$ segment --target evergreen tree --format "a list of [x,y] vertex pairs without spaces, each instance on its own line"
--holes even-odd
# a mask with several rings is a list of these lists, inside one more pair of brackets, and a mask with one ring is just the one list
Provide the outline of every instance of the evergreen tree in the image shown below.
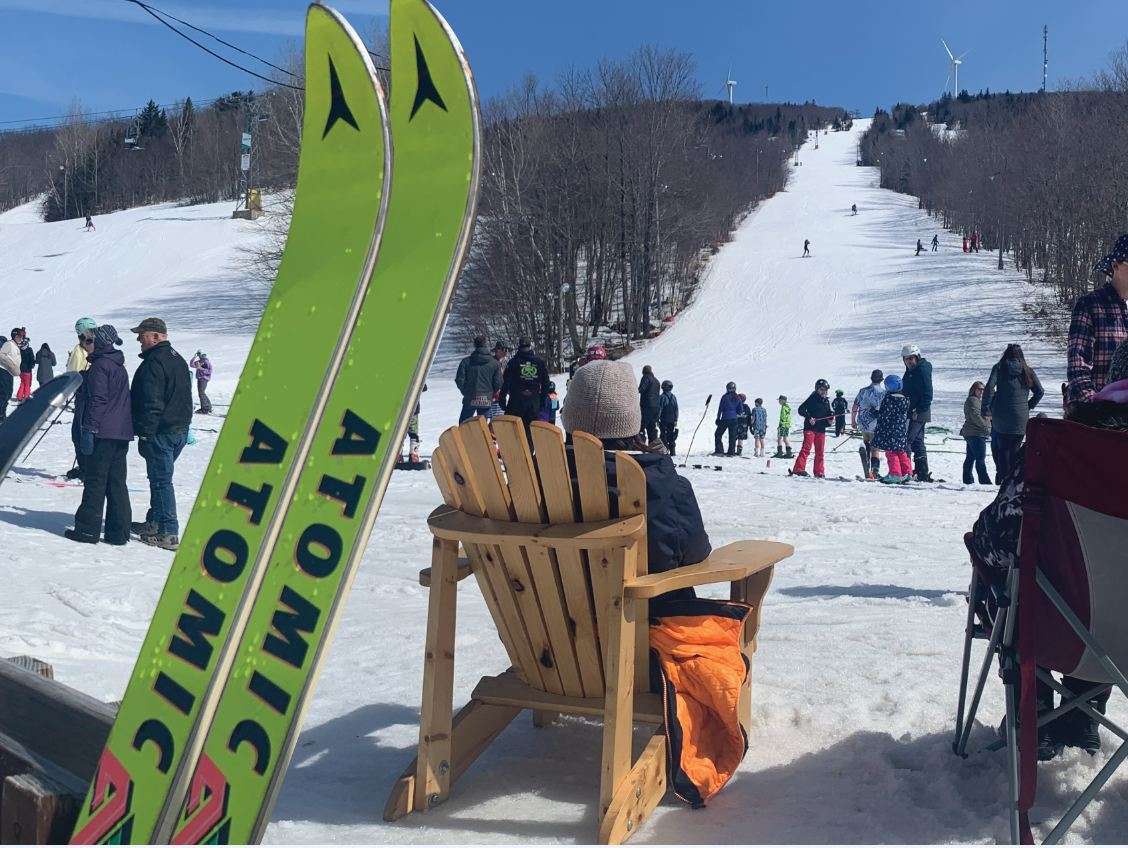
[[159,138],[164,136],[168,129],[167,115],[151,98],[138,117],[138,134],[140,138]]

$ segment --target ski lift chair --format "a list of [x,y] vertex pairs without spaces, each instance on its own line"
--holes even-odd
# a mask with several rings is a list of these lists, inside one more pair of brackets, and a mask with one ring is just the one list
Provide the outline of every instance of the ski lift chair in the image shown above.
[[[965,757],[968,739],[991,663],[997,656],[1006,693],[1005,743],[1008,750],[1011,842],[1033,843],[1028,814],[1035,800],[1037,777],[1037,728],[1072,709],[1081,709],[1121,740],[1120,745],[1045,838],[1045,843],[1058,843],[1128,755],[1128,732],[1092,708],[1088,700],[1115,687],[1128,697],[1128,615],[1128,433],[1087,427],[1073,422],[1042,418],[1030,420],[1027,431],[1024,502],[1018,566],[1008,573],[1003,588],[993,587],[974,556],[956,729],[953,751]],[[973,639],[986,638],[988,645],[968,711],[964,713]],[[1035,681],[1041,679],[1065,699],[1060,707],[1038,713]],[[1093,682],[1085,691],[1073,693],[1050,677],[1049,670]]]

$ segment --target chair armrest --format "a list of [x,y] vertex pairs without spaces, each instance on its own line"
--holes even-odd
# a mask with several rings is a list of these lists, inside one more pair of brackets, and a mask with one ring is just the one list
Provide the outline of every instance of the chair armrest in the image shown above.
[[675,590],[695,586],[726,582],[736,582],[771,567],[794,553],[793,545],[770,541],[749,540],[735,542],[716,550],[702,563],[677,568],[664,572],[641,576],[626,582],[624,588],[627,598],[648,599]]
[[[456,582],[460,581],[471,575],[472,569],[470,561],[465,558],[459,558],[457,565],[456,576]],[[419,585],[426,587],[430,587],[431,583],[431,568],[428,567],[421,570],[418,575]]]

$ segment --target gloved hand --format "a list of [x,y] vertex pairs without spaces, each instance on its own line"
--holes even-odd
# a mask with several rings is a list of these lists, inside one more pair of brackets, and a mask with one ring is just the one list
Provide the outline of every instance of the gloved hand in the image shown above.
[[139,436],[138,439],[138,452],[143,458],[146,457],[146,454],[148,446],[148,442],[147,437]]
[[94,447],[95,435],[93,431],[81,429],[79,434],[78,451],[81,455],[88,456],[92,455],[94,451]]

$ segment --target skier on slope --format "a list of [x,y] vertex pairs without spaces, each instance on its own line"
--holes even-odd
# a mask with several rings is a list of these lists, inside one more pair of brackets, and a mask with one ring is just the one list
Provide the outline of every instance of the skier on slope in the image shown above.
[[938,234],[934,234],[931,244],[931,248],[932,252],[938,252],[939,243]]
[[846,413],[849,407],[847,402],[844,397],[844,390],[836,390],[836,396],[831,405],[835,418],[835,438],[841,437],[845,429]]
[[857,214],[857,207],[856,203],[851,205],[851,209],[852,211],[852,215],[856,216]]
[[[714,456],[734,456],[736,452],[736,439],[737,423],[741,410],[742,401],[736,391],[736,384],[730,381],[726,386],[726,391],[719,401],[716,421]],[[727,433],[728,447],[727,454],[722,445],[722,438]]]
[[752,415],[751,408],[746,404],[747,397],[742,393],[737,395],[741,404],[736,426],[736,451],[737,455],[742,455],[744,441],[748,440],[751,425]]
[[902,350],[902,358],[906,368],[902,381],[904,395],[909,400],[911,418],[908,435],[909,449],[913,455],[916,479],[923,482],[934,482],[930,474],[924,437],[926,426],[931,419],[931,406],[933,395],[932,365],[927,359],[923,358],[918,345],[910,343],[905,345]]
[[765,457],[765,439],[767,428],[767,413],[762,398],[756,398],[752,410],[751,427],[754,439],[754,456],[759,457]]
[[793,454],[789,441],[789,435],[792,423],[792,411],[785,395],[780,395],[778,399],[780,406],[777,434],[777,451],[773,458],[791,458]]
[[658,420],[660,431],[660,437],[669,452],[670,456],[676,456],[676,441],[678,434],[678,428],[679,410],[677,398],[673,393],[673,383],[665,379],[661,384],[661,394],[659,398],[659,409]]
[[871,384],[861,389],[856,396],[851,413],[851,424],[861,431],[863,443],[858,450],[861,460],[865,478],[871,480],[879,477],[881,451],[872,445],[880,406],[886,391],[883,383],[885,374],[879,369],[875,369],[871,374]]
[[825,440],[826,430],[833,416],[831,406],[827,397],[830,386],[826,380],[821,378],[816,381],[814,392],[797,408],[803,419],[804,442],[801,449],[789,474],[793,476],[809,476],[805,469],[807,460],[813,448],[814,452],[814,477],[819,478],[825,477]]
[[17,400],[21,402],[28,399],[31,395],[33,374],[35,369],[35,354],[32,348],[25,328],[20,328],[20,339],[19,343],[20,353],[20,385],[17,395]]
[[642,371],[642,376],[638,386],[642,426],[648,444],[655,442],[658,438],[658,427],[660,388],[660,384],[654,375],[651,365],[644,365]]
[[806,257],[810,256],[810,252],[809,247],[811,243],[809,239],[804,239],[804,245],[802,257]]
[[885,451],[888,463],[888,474],[879,480],[883,483],[902,483],[912,480],[912,467],[908,456],[909,438],[909,415],[910,401],[903,393],[903,381],[896,374],[891,374],[884,378],[885,393],[878,413],[873,443],[876,449]]
[[535,354],[532,343],[529,339],[521,338],[518,343],[518,353],[510,360],[505,369],[499,401],[503,404],[506,414],[521,417],[527,426],[537,418],[548,390],[549,375],[545,362]]
[[919,257],[920,254],[924,251],[924,247],[922,241],[918,238],[916,245],[916,250],[915,255]]

